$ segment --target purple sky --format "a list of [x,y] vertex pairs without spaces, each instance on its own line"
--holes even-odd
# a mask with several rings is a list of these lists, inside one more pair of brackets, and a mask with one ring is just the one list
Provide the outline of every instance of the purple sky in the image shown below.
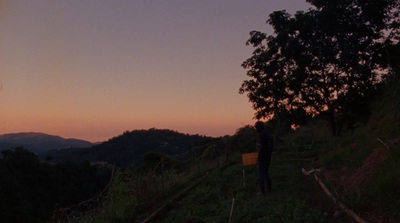
[[246,96],[237,93],[242,81],[247,79],[246,71],[239,65],[250,56],[253,49],[245,44],[251,30],[259,30],[271,34],[271,29],[265,22],[271,12],[284,9],[291,13],[300,10],[305,10],[310,6],[305,1],[293,0],[288,1],[236,0],[179,0],[175,1],[131,0],[9,0],[0,2],[0,80],[2,87],[0,94],[0,134],[33,131],[95,141],[101,141],[120,134],[126,130],[157,128],[166,128],[185,133],[213,136],[233,135],[238,128],[254,123],[253,116],[254,112]]

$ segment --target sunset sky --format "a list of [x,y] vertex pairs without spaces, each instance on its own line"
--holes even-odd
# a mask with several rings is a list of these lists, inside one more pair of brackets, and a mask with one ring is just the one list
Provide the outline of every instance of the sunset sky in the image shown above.
[[254,123],[252,107],[246,96],[237,94],[241,84],[247,77],[241,63],[251,56],[252,47],[245,45],[251,30],[260,30],[272,35],[272,30],[266,23],[269,14],[274,11],[284,9],[291,13],[311,7],[303,0],[56,0],[0,0],[0,134],[22,132],[40,132],[70,138],[84,139],[94,142],[107,140],[128,130],[156,128],[174,130],[184,133],[214,136],[233,135],[238,128]]

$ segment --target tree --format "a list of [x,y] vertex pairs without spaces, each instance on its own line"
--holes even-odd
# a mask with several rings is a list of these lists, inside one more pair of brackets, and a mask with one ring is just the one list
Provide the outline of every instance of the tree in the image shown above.
[[368,97],[389,73],[388,61],[383,59],[387,48],[395,44],[399,27],[395,16],[400,7],[396,0],[345,0],[341,1],[329,0],[308,0],[314,7],[305,11],[298,11],[293,17],[284,10],[271,13],[267,21],[274,30],[274,35],[268,35],[259,31],[250,31],[250,37],[246,44],[255,48],[251,57],[242,63],[242,67],[247,69],[247,75],[252,78],[244,81],[238,92],[242,94],[246,93],[255,110],[255,118],[275,119],[283,112],[294,116],[305,111],[309,116],[324,115],[329,121],[331,129],[333,135],[339,135],[344,123],[355,114],[366,114]]
[[1,151],[1,152],[3,156],[3,162],[5,162],[13,166],[18,166],[29,167],[37,164],[39,161],[38,157],[33,153],[27,150],[21,146],[19,146],[9,150],[5,150]]

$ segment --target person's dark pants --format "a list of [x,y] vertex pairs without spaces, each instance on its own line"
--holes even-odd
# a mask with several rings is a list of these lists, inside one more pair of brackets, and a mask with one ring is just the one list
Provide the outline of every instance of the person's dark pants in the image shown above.
[[265,195],[267,193],[271,190],[271,180],[269,174],[269,163],[268,161],[266,162],[258,162],[258,168],[259,180],[260,190],[261,194]]

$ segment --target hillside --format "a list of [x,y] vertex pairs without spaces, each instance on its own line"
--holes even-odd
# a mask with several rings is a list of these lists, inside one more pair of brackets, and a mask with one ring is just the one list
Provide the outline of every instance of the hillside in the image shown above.
[[126,131],[121,135],[114,137],[107,141],[97,145],[92,146],[88,148],[74,148],[49,151],[40,155],[44,159],[47,157],[51,157],[53,161],[58,162],[67,162],[67,161],[79,163],[86,161],[96,161],[105,162],[116,165],[120,167],[125,167],[129,165],[137,165],[142,161],[144,154],[151,152],[156,152],[172,156],[178,159],[186,159],[190,152],[190,149],[199,144],[203,144],[212,141],[214,138],[197,135],[189,135],[170,130],[152,129],[147,130],[140,130]]
[[367,123],[351,134],[344,136],[340,139],[332,140],[326,143],[326,148],[321,150],[320,161],[328,170],[325,175],[326,179],[332,184],[332,188],[342,195],[345,203],[350,207],[361,213],[362,216],[369,222],[400,222],[400,196],[399,192],[400,184],[398,177],[400,173],[400,97],[398,93],[400,84],[400,73],[396,72],[387,82],[382,92],[374,97],[371,101],[372,113]]
[[254,146],[253,135],[249,127],[244,127],[235,135],[229,138],[227,148],[228,153],[217,154],[212,151],[217,147],[212,144],[199,155],[196,159],[192,159],[183,172],[171,167],[164,170],[163,181],[157,170],[140,171],[130,168],[120,169],[116,174],[108,196],[107,201],[98,205],[94,215],[74,215],[76,209],[68,209],[68,216],[73,218],[75,222],[213,222],[301,222],[350,222],[350,218],[341,213],[338,208],[330,200],[311,176],[303,176],[300,168],[312,168],[316,157],[316,151],[300,151],[296,148],[286,148],[275,152],[272,165],[274,169],[271,173],[274,180],[273,192],[266,197],[257,196],[257,173],[256,166],[242,167],[239,150],[228,150],[237,146]]
[[[152,169],[138,171],[136,168],[119,169],[108,192],[107,200],[97,205],[91,213],[67,214],[77,222],[250,222],[263,223],[280,222],[358,222],[381,222],[400,223],[400,194],[398,194],[400,169],[400,147],[398,143],[400,136],[400,98],[398,93],[399,77],[387,83],[386,88],[382,93],[371,99],[372,115],[367,123],[359,123],[357,128],[345,131],[341,137],[330,137],[325,122],[317,120],[286,135],[274,135],[277,142],[272,161],[270,174],[273,180],[273,191],[266,197],[257,197],[257,171],[255,166],[241,166],[241,153],[254,151],[254,131],[248,127],[241,128],[235,135],[228,138],[224,153],[214,153],[216,145],[210,144],[207,148],[200,151],[196,158],[190,160],[183,172],[172,165],[160,172],[160,165],[154,165]],[[302,168],[306,170],[318,169],[315,176],[302,174]],[[324,190],[330,192],[331,198]]]
[[16,147],[21,146],[33,153],[38,154],[51,150],[56,149],[66,148],[73,147],[86,147],[91,146],[94,144],[85,140],[73,139],[66,139],[59,136],[51,135],[42,133],[30,132],[25,132],[21,133],[13,133],[0,135],[0,151]]

